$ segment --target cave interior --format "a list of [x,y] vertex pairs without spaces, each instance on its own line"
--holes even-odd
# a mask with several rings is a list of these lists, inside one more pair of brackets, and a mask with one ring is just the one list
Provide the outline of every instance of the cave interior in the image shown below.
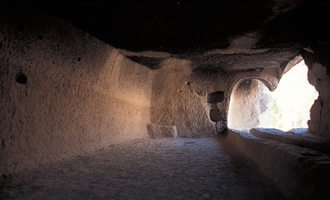
[[[1,118],[0,151],[1,197],[11,199],[5,195],[8,188],[4,187],[15,175],[48,164],[97,151],[104,148],[137,140],[172,138],[201,138],[214,137],[228,142],[256,164],[268,179],[273,181],[287,199],[328,199],[330,182],[330,55],[329,7],[328,2],[320,0],[246,0],[190,1],[182,0],[157,2],[148,0],[136,1],[76,1],[68,0],[64,2],[11,1],[0,8],[0,102]],[[310,109],[310,117],[307,130],[294,127],[289,131],[254,126],[260,119],[260,96],[258,92],[261,83],[270,91],[275,91],[285,73],[303,60],[308,68],[307,81],[315,88],[319,95]],[[240,123],[252,125],[248,130],[237,130],[227,126],[230,103],[233,98],[237,99],[234,112],[242,118]]]

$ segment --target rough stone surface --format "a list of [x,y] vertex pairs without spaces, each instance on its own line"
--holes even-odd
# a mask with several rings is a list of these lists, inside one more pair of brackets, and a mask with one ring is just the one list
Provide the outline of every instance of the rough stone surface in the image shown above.
[[330,77],[326,73],[326,68],[319,63],[315,62],[316,63],[309,63],[308,68],[309,66],[308,78],[309,82],[315,87],[319,94],[319,98],[315,102],[311,109],[310,115],[312,119],[308,123],[309,127],[309,131],[314,134],[326,137],[330,137],[330,89],[329,91],[330,85]]
[[100,41],[64,22],[34,10],[30,10],[25,13],[21,12],[14,17],[4,16],[0,18],[0,118],[1,124],[0,145],[0,174],[12,172],[27,167],[33,167],[50,161],[99,149],[112,143],[116,143],[131,139],[148,137],[146,124],[150,123],[149,112],[152,75],[149,69],[127,59],[116,50]]
[[[141,2],[128,1],[118,2],[99,2],[83,1],[79,3],[72,0],[67,0],[64,5],[56,1],[39,3],[37,5],[43,7],[47,10],[116,47],[133,51],[164,51],[174,53],[186,53],[195,52],[196,57],[207,50],[223,51],[225,48],[228,53],[235,54],[233,61],[243,57],[255,56],[255,60],[264,56],[268,57],[267,61],[279,60],[281,56],[271,56],[284,50],[297,50],[302,47],[308,48],[313,43],[325,44],[328,40],[329,31],[326,27],[329,18],[328,7],[328,2],[321,0],[273,0],[269,1],[251,0],[228,0],[207,2],[202,1],[196,2],[184,1],[156,2],[149,0]],[[264,66],[253,66],[262,68]],[[268,51],[271,49],[276,51]]]
[[[110,143],[116,143],[130,139],[148,137],[147,130],[147,124],[152,124],[156,126],[168,126],[177,128],[177,136],[188,137],[202,137],[216,134],[216,124],[210,119],[221,120],[218,124],[225,129],[230,98],[233,85],[240,79],[251,76],[262,78],[271,88],[276,87],[278,80],[278,68],[260,70],[229,72],[196,70],[194,64],[188,59],[173,57],[168,54],[149,52],[146,56],[162,57],[155,63],[160,66],[154,67],[153,60],[150,66],[150,59],[139,59],[144,65],[137,64],[133,53],[128,56],[123,56],[120,51],[113,48],[68,24],[36,9],[22,9],[17,11],[15,16],[11,15],[10,10],[3,12],[1,20],[1,108],[1,127],[3,131],[1,138],[1,157],[3,164],[0,173],[5,173],[88,151],[95,150]],[[223,90],[223,101],[211,106],[207,105],[207,94]],[[217,111],[216,116],[211,115],[212,108]]]
[[302,132],[305,130],[293,130],[287,133],[280,130],[275,129],[263,128],[254,128],[250,130],[250,133],[258,137],[274,140],[285,143],[297,145],[298,146],[307,148],[322,152],[327,154],[330,155],[330,139],[326,139],[307,133],[302,134],[294,133],[298,131]]
[[[277,86],[280,75],[279,69],[270,69],[266,68],[260,71],[238,72],[197,71],[181,70],[178,69],[189,69],[192,64],[188,62],[178,61],[171,64],[175,67],[170,70],[168,66],[164,66],[159,70],[154,71],[151,107],[151,120],[153,124],[176,126],[178,131],[178,136],[189,137],[197,137],[210,135],[215,133],[215,121],[220,121],[221,124],[226,124],[229,107],[231,92],[236,90],[235,86],[240,85],[237,83],[244,80],[259,79],[263,81],[272,91]],[[223,101],[213,104],[207,103],[207,95],[218,91],[223,91]],[[252,98],[249,103],[254,104]],[[216,111],[215,115],[211,114]]]
[[246,159],[230,145],[218,138],[188,139],[142,139],[111,146],[99,151],[70,159],[46,165],[36,169],[26,171],[0,180],[0,199],[4,200],[15,199],[35,200],[54,199],[136,199],[219,199],[234,200],[239,199],[252,200],[259,199],[281,200],[285,198],[269,180],[263,177],[255,164]]
[[177,126],[165,126],[152,124],[148,124],[147,127],[148,132],[149,136],[149,137],[154,139],[156,138],[169,137],[174,138],[178,137],[178,133],[176,127]]
[[330,193],[328,187],[330,183],[330,157],[323,153],[306,148],[302,148],[294,145],[286,144],[271,140],[260,138],[246,132],[242,132],[234,130],[229,130],[228,136],[226,139],[237,147],[242,152],[252,160],[256,162],[262,171],[277,184],[289,199],[328,199]]
[[[301,53],[310,69],[310,81],[321,94],[311,110],[310,132],[328,138],[330,131],[329,52],[328,8],[324,2],[318,0],[290,1],[278,0],[262,2],[258,0],[204,2],[187,4],[183,1],[157,3],[147,1],[130,4],[126,1],[108,2],[100,4],[83,1],[79,3],[68,0],[65,6],[55,3],[50,6],[40,5],[51,13],[45,14],[38,9],[25,6],[30,3],[26,1],[20,9],[1,7],[0,18],[0,107],[1,114],[0,157],[0,173],[8,177],[8,173],[76,155],[80,155],[109,145],[133,139],[160,136],[202,137],[214,134],[219,125],[226,131],[227,115],[232,93],[239,93],[241,102],[237,106],[247,103],[251,110],[242,120],[257,122],[254,87],[241,86],[244,81],[260,80],[271,90],[275,89],[282,75]],[[99,196],[88,190],[96,186],[93,181],[98,169],[102,167],[108,156],[112,157],[112,163],[123,163],[111,173],[100,173],[101,186],[104,190],[104,181],[111,187],[111,178],[116,180],[113,190],[123,199],[146,192],[158,196],[154,191],[167,189],[165,193],[160,193],[160,199],[166,193],[177,199],[225,197],[236,199],[252,195],[252,199],[266,199],[261,190],[246,193],[235,185],[245,181],[239,180],[230,185],[234,190],[224,194],[210,189],[217,186],[219,180],[226,180],[218,170],[211,177],[222,176],[204,185],[210,190],[196,192],[200,182],[182,193],[180,180],[191,176],[200,178],[197,167],[203,166],[206,173],[226,162],[217,149],[212,154],[194,146],[186,151],[200,150],[202,158],[196,161],[190,152],[182,163],[171,154],[166,154],[167,148],[159,148],[163,144],[157,143],[148,154],[158,153],[140,163],[138,152],[148,149],[148,145],[124,146],[90,164],[90,169],[83,168],[85,159],[93,161],[94,157],[78,158],[68,165],[69,176],[66,172],[50,172],[63,168],[63,164],[43,168],[43,174],[36,171],[21,175],[23,182],[15,182],[16,187],[6,186],[4,197],[13,198],[11,190],[34,195],[35,199],[45,199],[43,189],[57,195],[71,194],[91,198]],[[287,145],[262,142],[265,152],[258,151],[258,142],[240,139],[238,143],[260,163],[265,163],[265,170],[271,169],[270,175],[279,183],[309,167],[310,157],[320,155],[312,151],[304,155],[286,154]],[[313,165],[317,171],[308,171],[307,176],[299,179],[304,194],[313,194],[318,185],[322,190],[330,184],[320,185],[328,173],[328,163]],[[173,159],[176,163],[171,166],[169,171],[178,172],[181,176],[153,189],[154,177],[159,179],[159,165],[163,155],[166,159],[160,164],[167,166],[167,159]],[[207,94],[223,90],[223,101],[211,105],[207,104]],[[57,187],[40,186],[46,180],[40,176],[61,178],[49,184]],[[80,187],[71,185],[67,191],[62,185],[69,179],[78,182]],[[307,187],[312,177],[320,177],[320,183]],[[91,36],[95,36],[110,44],[115,42],[117,47],[126,49],[116,49]],[[64,21],[49,16],[53,14],[88,32],[82,31]],[[32,177],[38,177],[35,187],[26,187],[31,181]],[[119,185],[129,170],[135,171],[124,178],[132,181]],[[296,183],[285,182],[289,192]],[[83,163],[76,172],[74,163],[79,161]],[[128,159],[141,168],[131,168]],[[304,166],[299,165],[299,159],[307,160]],[[167,173],[160,176],[163,180],[172,173]],[[152,176],[146,176],[151,165]],[[183,146],[192,144],[186,142],[178,144]],[[206,156],[215,156],[205,162]],[[211,119],[222,120],[215,124]],[[251,94],[251,98],[245,98],[245,94]],[[141,171],[140,177],[132,177]],[[216,115],[212,116],[212,109],[216,111]],[[186,177],[182,169],[189,172]],[[256,187],[249,183],[247,188]],[[102,178],[110,176],[110,181]],[[235,112],[241,114],[238,107]]]
[[187,85],[188,76],[183,73],[175,73],[156,73],[153,80],[153,84],[151,104],[151,122],[156,125],[177,126],[178,136],[187,137],[199,137],[214,134],[214,128],[211,121],[208,120],[208,115],[203,108],[205,100],[206,102],[205,96],[201,96],[195,95],[189,88],[189,84]]

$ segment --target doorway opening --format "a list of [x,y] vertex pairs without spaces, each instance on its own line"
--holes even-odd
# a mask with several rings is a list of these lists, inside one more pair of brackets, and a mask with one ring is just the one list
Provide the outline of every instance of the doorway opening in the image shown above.
[[310,109],[314,102],[318,97],[318,93],[314,87],[309,83],[307,77],[308,69],[303,60],[283,75],[278,86],[275,91],[271,92],[268,89],[259,79],[246,79],[239,82],[232,92],[228,118],[228,127],[233,129],[246,130],[256,127],[269,128],[274,128],[286,131],[297,128],[308,128],[307,122],[310,118]]

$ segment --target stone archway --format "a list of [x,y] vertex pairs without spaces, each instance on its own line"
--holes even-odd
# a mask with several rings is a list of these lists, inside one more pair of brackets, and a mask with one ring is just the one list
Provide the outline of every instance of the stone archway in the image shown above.
[[307,79],[308,69],[302,59],[287,67],[276,89],[270,92],[270,83],[265,79],[257,77],[245,77],[236,82],[232,89],[228,115],[228,127],[236,129],[247,129],[256,127],[271,128],[279,129],[284,131],[288,131],[294,128],[307,128],[307,121],[310,119],[309,116],[310,109],[318,95],[314,88]]
[[229,106],[228,119],[228,127],[236,129],[241,128],[248,128],[257,126],[259,123],[259,104],[260,100],[259,91],[259,86],[260,80],[255,77],[247,77],[237,81],[233,87],[231,94]]

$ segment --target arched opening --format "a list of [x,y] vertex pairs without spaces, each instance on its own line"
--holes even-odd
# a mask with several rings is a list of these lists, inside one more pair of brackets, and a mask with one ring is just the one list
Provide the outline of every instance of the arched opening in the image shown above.
[[279,84],[275,91],[271,92],[269,90],[260,80],[251,78],[242,80],[237,83],[232,91],[228,119],[228,127],[235,129],[249,129],[254,127],[273,128],[279,129],[284,131],[288,131],[294,128],[308,128],[307,122],[310,118],[310,109],[314,102],[318,97],[318,93],[312,85],[308,81],[307,75],[308,69],[303,60],[282,76]]

